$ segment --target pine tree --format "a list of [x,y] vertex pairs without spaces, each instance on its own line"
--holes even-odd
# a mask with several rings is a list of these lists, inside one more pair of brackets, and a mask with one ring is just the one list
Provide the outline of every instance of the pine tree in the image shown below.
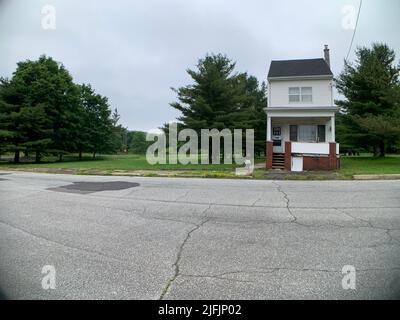
[[20,156],[21,152],[28,154],[27,144],[30,142],[36,143],[29,137],[28,133],[30,125],[26,122],[30,120],[30,113],[18,86],[11,80],[2,79],[0,87],[0,136],[2,147],[5,151],[14,152],[14,162],[19,163],[20,161]]
[[245,128],[254,128],[255,132],[254,142],[255,144],[255,154],[261,155],[265,155],[266,139],[266,129],[267,121],[265,111],[266,106],[267,108],[266,86],[264,82],[260,85],[257,79],[253,76],[248,76],[247,74],[243,74],[246,83],[245,90],[246,96],[248,97],[247,101],[244,105],[242,114],[244,115],[244,122],[237,124]]
[[[235,63],[222,54],[208,55],[203,59],[198,60],[197,70],[186,70],[193,80],[193,84],[177,89],[173,89],[176,93],[178,97],[178,102],[171,103],[171,106],[181,112],[182,116],[178,118],[180,122],[179,128],[190,128],[195,130],[199,134],[201,129],[211,129],[215,128],[221,130],[226,128],[231,130],[236,129],[255,129],[256,135],[257,145],[261,146],[260,140],[262,140],[262,150],[264,150],[265,140],[265,113],[263,109],[266,107],[265,91],[263,87],[259,88],[258,82],[255,77],[250,77],[244,73],[234,73]],[[167,132],[166,126],[163,130]]]
[[375,154],[379,152],[379,156],[384,156],[387,145],[395,145],[400,140],[400,85],[399,78],[400,66],[395,64],[395,52],[384,44],[373,44],[371,49],[366,47],[360,48],[356,51],[357,60],[354,65],[345,61],[345,68],[336,81],[337,88],[347,99],[342,101],[337,101],[342,113],[340,127],[339,142],[351,146],[368,149],[372,148]]
[[77,129],[79,105],[76,86],[68,72],[63,66],[49,57],[42,56],[36,61],[29,61],[19,62],[11,80],[2,82],[2,99],[9,107],[3,115],[9,121],[6,129],[11,135],[9,149],[15,151],[15,162],[19,162],[19,155],[21,151],[28,153],[33,151],[36,155],[36,160],[39,161],[43,153],[58,153],[61,159],[63,153],[73,151],[75,147],[74,137]]
[[117,108],[115,108],[111,116],[112,128],[112,133],[113,131],[112,137],[113,137],[110,149],[114,152],[126,152],[128,148],[128,129],[123,127],[122,125],[118,123],[120,119],[120,115],[118,112]]
[[17,68],[11,79],[0,79],[0,152],[15,152],[14,161],[19,163],[21,151],[26,154],[35,153],[35,158],[38,163],[44,154],[58,155],[61,162],[64,153],[79,152],[81,160],[83,152],[92,152],[94,158],[97,152],[107,152],[114,151],[116,147],[116,130],[120,133],[124,128],[116,124],[120,118],[117,112],[112,119],[111,111],[107,98],[97,94],[89,85],[77,85],[73,83],[72,78],[63,65],[46,56],[41,56],[37,61],[26,60],[17,64]]
[[15,117],[19,112],[20,108],[15,99],[16,98],[15,94],[12,90],[12,88],[8,79],[0,79],[0,154],[7,151],[10,152],[10,151],[15,152],[14,160],[19,163],[19,150],[17,153],[18,147],[18,140],[22,138],[17,130],[17,122],[14,122],[12,118],[12,113]]

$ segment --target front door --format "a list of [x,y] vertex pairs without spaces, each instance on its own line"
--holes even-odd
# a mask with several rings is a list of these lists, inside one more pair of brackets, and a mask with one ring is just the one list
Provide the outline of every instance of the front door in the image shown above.
[[275,126],[273,127],[272,128],[272,132],[273,148],[273,152],[276,153],[283,153],[283,147],[282,134],[282,130],[281,126]]

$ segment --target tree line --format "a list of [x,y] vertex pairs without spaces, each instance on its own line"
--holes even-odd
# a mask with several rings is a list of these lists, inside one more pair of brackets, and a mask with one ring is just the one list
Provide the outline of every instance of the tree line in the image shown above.
[[78,153],[81,160],[83,153],[92,153],[94,158],[98,153],[106,153],[115,152],[122,148],[122,137],[125,129],[118,124],[119,116],[117,110],[112,111],[107,98],[95,92],[90,84],[76,84],[64,66],[51,58],[43,55],[36,61],[27,60],[18,63],[15,71],[10,79],[0,78],[0,153],[10,152],[14,153],[14,162],[19,163],[22,152],[27,156],[33,154],[37,163],[46,155],[57,155],[60,161],[65,153]]
[[[99,94],[88,84],[76,84],[64,66],[51,58],[43,55],[36,61],[27,60],[19,63],[11,78],[0,78],[0,153],[14,153],[14,162],[20,162],[21,152],[27,156],[32,154],[38,163],[44,155],[57,155],[60,161],[66,153],[78,153],[81,160],[83,153],[91,153],[94,157],[99,153],[127,152],[144,154],[151,142],[146,141],[146,133],[139,131],[129,131],[119,124],[119,115],[116,109],[112,110],[107,98]],[[345,62],[344,69],[335,80],[337,89],[346,98],[335,102],[341,108],[337,118],[337,139],[343,151],[371,151],[378,155],[384,156],[387,151],[400,151],[400,66],[396,64],[394,51],[384,44],[373,44],[371,48],[363,47],[357,49],[355,63]],[[267,94],[265,82],[261,83],[253,76],[235,71],[235,62],[221,54],[211,54],[199,59],[195,69],[186,70],[192,80],[191,84],[173,90],[177,96],[177,100],[169,105],[180,112],[181,116],[177,119],[179,129],[190,128],[200,133],[200,129],[255,129],[255,154],[261,156],[265,154]],[[168,134],[168,126],[164,124],[163,130]]]

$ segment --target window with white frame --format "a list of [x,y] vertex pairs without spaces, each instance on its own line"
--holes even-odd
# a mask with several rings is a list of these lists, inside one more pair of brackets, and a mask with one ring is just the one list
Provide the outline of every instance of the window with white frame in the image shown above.
[[289,87],[289,103],[303,103],[312,102],[312,87]]
[[324,125],[290,125],[290,141],[295,142],[325,142],[326,140],[326,126]]
[[299,125],[298,128],[298,140],[301,142],[316,142],[317,140],[317,126],[313,125]]

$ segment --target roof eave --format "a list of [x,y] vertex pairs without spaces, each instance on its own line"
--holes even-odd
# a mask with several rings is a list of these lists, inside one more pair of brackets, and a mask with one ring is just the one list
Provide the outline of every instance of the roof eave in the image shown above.
[[332,74],[330,75],[318,75],[298,76],[282,76],[278,77],[274,76],[272,77],[268,76],[267,79],[269,81],[278,81],[297,80],[331,80],[333,79],[333,75]]

